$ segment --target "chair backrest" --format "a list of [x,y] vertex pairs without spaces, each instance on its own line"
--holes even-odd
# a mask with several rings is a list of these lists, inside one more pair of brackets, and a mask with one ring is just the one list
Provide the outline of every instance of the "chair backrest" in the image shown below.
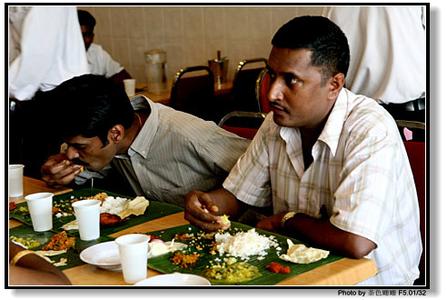
[[214,77],[212,72],[208,66],[193,66],[182,69],[176,73],[172,86],[170,98],[171,106],[175,109],[189,113],[208,120],[212,119],[213,112],[212,111],[214,95]]
[[412,120],[396,120],[397,125],[400,129],[400,133],[404,140],[412,140],[425,141],[426,128],[425,123],[425,122],[416,121]]
[[417,284],[424,284],[425,280],[425,232],[426,228],[425,224],[426,216],[425,179],[425,168],[426,164],[425,157],[425,142],[419,141],[404,141],[404,143],[411,167],[416,187],[419,205],[420,219],[420,227],[422,242],[424,247],[419,266],[420,276],[416,283]]
[[258,112],[233,111],[225,115],[220,121],[218,125],[226,130],[234,133],[242,137],[249,139],[253,139],[258,129],[264,120],[266,114]]
[[271,110],[268,99],[267,94],[269,90],[270,86],[270,77],[267,69],[263,69],[260,73],[256,82],[256,95],[259,107],[261,112],[266,113],[270,112]]
[[264,58],[257,58],[253,59],[249,59],[241,61],[238,66],[236,70],[235,76],[233,82],[232,94],[233,100],[233,110],[238,111],[250,111],[259,112],[260,110],[256,95],[256,82],[259,75],[261,71],[265,68],[267,64],[267,60]]
[[258,128],[240,127],[228,125],[223,125],[222,128],[237,135],[245,138],[251,140],[253,139],[257,132]]

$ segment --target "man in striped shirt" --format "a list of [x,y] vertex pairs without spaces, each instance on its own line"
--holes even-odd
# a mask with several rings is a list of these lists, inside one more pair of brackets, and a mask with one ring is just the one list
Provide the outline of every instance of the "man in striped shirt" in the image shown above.
[[419,212],[415,187],[408,159],[396,125],[391,116],[372,99],[354,94],[343,87],[349,64],[349,47],[343,32],[327,18],[306,16],[293,19],[280,28],[272,40],[273,47],[268,62],[271,84],[268,95],[272,111],[267,117],[245,154],[241,156],[220,189],[206,193],[195,191],[188,194],[185,200],[185,218],[194,224],[208,231],[226,228],[219,215],[238,216],[249,206],[273,208],[273,215],[260,221],[256,226],[270,231],[285,230],[300,239],[304,239],[319,247],[353,258],[367,257],[375,260],[379,274],[362,283],[370,285],[410,285],[419,276],[418,265],[421,253],[421,239],[419,229]]
[[68,184],[83,171],[84,165],[88,170],[100,171],[109,165],[118,173],[119,185],[129,184],[136,195],[144,195],[149,199],[172,203],[183,206],[185,195],[192,189],[212,190],[221,184],[239,157],[247,148],[249,141],[219,127],[216,124],[153,102],[141,96],[137,96],[130,101],[122,88],[110,80],[98,75],[85,75],[68,80],[55,89],[51,94],[52,107],[47,108],[53,112],[55,128],[68,146],[66,152],[50,157],[42,168],[43,179],[49,184]]

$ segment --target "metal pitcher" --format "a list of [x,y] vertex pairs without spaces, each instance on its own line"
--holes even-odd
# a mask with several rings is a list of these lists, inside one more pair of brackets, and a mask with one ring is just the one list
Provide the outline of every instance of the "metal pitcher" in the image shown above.
[[208,65],[209,67],[212,71],[214,75],[214,81],[218,88],[221,88],[222,83],[226,82],[227,80],[228,65],[229,61],[226,57],[221,58],[220,51],[218,51],[217,54],[217,58],[210,60],[208,60]]

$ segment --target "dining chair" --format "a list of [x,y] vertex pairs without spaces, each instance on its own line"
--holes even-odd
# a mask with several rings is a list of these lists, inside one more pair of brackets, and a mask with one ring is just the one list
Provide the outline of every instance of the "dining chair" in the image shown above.
[[396,120],[396,122],[398,126],[401,130],[400,131],[401,136],[406,140],[425,141],[426,130],[425,123],[425,122],[410,120]]
[[237,67],[234,78],[232,91],[233,109],[235,111],[246,111],[259,112],[261,111],[256,95],[256,82],[260,73],[267,65],[267,60],[264,58],[255,58],[253,59],[246,59],[240,62]]
[[265,118],[265,114],[260,112],[233,111],[225,115],[220,121],[218,125],[226,130],[234,133],[242,137],[249,139],[253,139],[258,130]]
[[264,68],[260,73],[256,81],[256,97],[258,102],[259,108],[261,112],[266,113],[270,112],[271,110],[269,103],[268,96],[267,96],[270,86],[270,81],[271,79],[268,72],[268,69]]
[[428,206],[425,196],[425,182],[426,184],[425,175],[425,142],[417,141],[405,141],[404,143],[411,166],[416,187],[419,205],[420,219],[420,227],[423,249],[419,266],[420,273],[420,277],[416,280],[415,284],[424,284],[425,280],[426,250],[426,210]]
[[214,91],[214,77],[211,69],[207,66],[191,66],[179,70],[176,74],[171,88],[170,101],[171,105],[174,109],[186,112],[197,116],[206,120],[212,120],[215,113],[213,109]]
[[[425,141],[415,140],[404,140],[404,144],[412,171],[417,193],[420,217],[420,227],[423,250],[419,264],[420,276],[414,283],[416,285],[425,285],[426,279],[426,271],[425,273],[426,265],[426,214],[429,203],[426,199],[426,170],[425,172],[426,164],[426,148]],[[425,131],[425,123],[416,121],[397,120],[396,122],[400,130],[405,129],[414,130]]]

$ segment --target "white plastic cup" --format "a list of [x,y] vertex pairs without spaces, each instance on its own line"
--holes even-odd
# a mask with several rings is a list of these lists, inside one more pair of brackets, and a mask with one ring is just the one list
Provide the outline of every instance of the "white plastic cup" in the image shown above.
[[22,164],[11,164],[13,165],[9,165],[9,197],[14,198],[18,198],[23,196],[23,173],[24,165]]
[[123,79],[125,90],[125,91],[128,97],[131,97],[135,95],[135,90],[136,80],[134,79],[125,79],[124,81]]
[[128,234],[117,238],[115,241],[118,245],[119,249],[121,265],[124,279],[125,282],[131,284],[132,284],[147,278],[147,270],[148,248],[149,237],[147,235],[139,234]]
[[34,231],[39,232],[47,231],[52,229],[53,225],[52,214],[52,202],[54,194],[47,192],[41,192],[28,195],[25,197],[31,217]]
[[88,199],[74,202],[72,205],[76,219],[78,223],[80,239],[84,241],[89,241],[94,240],[99,238],[100,234],[100,206],[101,200],[96,200]]

